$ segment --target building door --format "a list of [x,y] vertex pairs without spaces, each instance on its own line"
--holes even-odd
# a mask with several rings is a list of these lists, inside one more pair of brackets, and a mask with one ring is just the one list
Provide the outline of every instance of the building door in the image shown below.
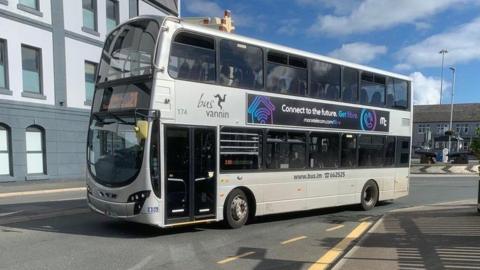
[[215,218],[216,198],[216,133],[214,128],[178,127],[166,127],[165,136],[166,178],[166,205],[165,209],[166,217],[166,224]]

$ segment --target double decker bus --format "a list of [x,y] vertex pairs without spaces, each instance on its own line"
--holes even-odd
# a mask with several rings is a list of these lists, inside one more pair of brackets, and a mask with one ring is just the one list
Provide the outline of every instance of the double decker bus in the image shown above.
[[412,120],[412,94],[408,77],[250,38],[193,25],[172,17],[145,16],[132,19],[119,26],[107,36],[98,70],[87,144],[87,198],[90,209],[108,216],[162,227],[223,220],[232,228],[240,227],[255,216],[355,204],[366,210],[373,208],[378,201],[392,200],[408,194]]

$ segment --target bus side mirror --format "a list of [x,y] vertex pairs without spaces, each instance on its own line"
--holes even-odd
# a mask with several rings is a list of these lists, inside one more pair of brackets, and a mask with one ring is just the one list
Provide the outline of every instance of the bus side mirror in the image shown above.
[[138,120],[140,121],[137,121],[135,126],[134,128],[136,132],[137,137],[140,139],[145,139],[147,138],[148,130],[148,121],[142,120]]

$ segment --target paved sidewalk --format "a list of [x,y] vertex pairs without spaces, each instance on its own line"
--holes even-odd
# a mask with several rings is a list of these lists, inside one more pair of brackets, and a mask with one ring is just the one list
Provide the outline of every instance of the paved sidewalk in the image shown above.
[[85,187],[85,180],[83,179],[81,180],[42,180],[28,181],[6,182],[0,182],[0,194],[5,193],[17,192],[32,191],[42,190],[59,189]]
[[75,214],[89,212],[85,199],[85,180],[49,180],[47,181],[30,181],[20,182],[0,183],[0,225],[12,223]]
[[367,269],[372,270],[383,269],[480,269],[480,215],[476,209],[476,205],[473,200],[417,207],[400,210],[386,214],[362,239],[359,243],[344,256],[334,268],[345,270],[355,269],[356,270]]

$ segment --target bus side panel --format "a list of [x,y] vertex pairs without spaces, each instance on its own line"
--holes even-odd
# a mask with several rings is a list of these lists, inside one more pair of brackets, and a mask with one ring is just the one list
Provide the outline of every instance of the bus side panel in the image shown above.
[[408,195],[409,191],[409,168],[407,167],[405,168],[397,168],[395,183],[395,198],[399,198]]

